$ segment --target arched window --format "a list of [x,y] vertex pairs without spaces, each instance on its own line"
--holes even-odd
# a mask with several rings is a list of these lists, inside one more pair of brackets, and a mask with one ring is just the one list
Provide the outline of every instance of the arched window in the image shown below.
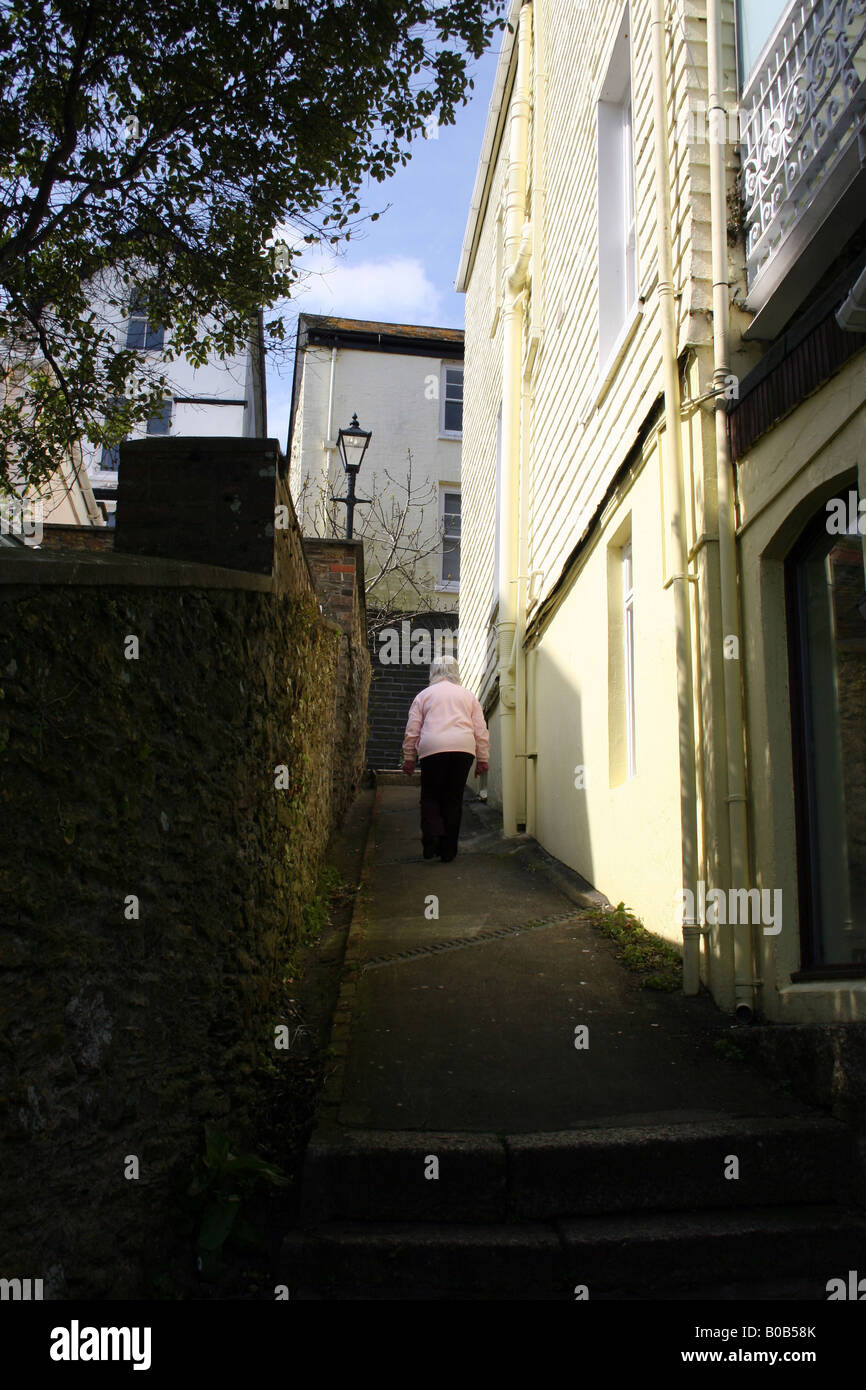
[[858,495],[853,486],[820,510],[787,561],[787,588],[802,967],[796,979],[866,975],[866,605],[862,538],[858,530]]

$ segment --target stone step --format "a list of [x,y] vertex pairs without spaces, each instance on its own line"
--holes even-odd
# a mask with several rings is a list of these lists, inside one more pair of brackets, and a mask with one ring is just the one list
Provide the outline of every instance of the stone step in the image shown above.
[[563,1222],[482,1225],[344,1222],[290,1233],[282,1244],[279,1278],[288,1285],[291,1298],[350,1299],[574,1299],[583,1287],[590,1298],[676,1299],[705,1296],[707,1289],[723,1289],[723,1297],[784,1298],[786,1288],[796,1297],[826,1300],[828,1280],[847,1277],[851,1268],[866,1273],[866,1218],[862,1212],[817,1206],[721,1212],[591,1217]]
[[[331,1220],[497,1223],[518,1220],[533,1221],[624,1212],[675,1211],[847,1202],[853,1197],[856,1169],[854,1140],[845,1126],[826,1117],[755,1118],[721,1117],[690,1122],[583,1128],[563,1132],[509,1136],[318,1129],[309,1143],[303,1175],[301,1221],[305,1226]],[[725,1177],[734,1167],[738,1163],[739,1177]]]

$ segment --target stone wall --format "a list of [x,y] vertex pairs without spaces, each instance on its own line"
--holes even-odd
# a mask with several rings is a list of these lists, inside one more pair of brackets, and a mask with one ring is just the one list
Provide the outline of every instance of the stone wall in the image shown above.
[[128,553],[216,563],[255,572],[272,572],[275,502],[274,495],[279,443],[253,438],[185,437],[130,440],[121,446],[117,501],[115,549]]
[[[4,1192],[0,1276],[44,1278],[46,1297],[142,1297],[148,1261],[164,1244],[170,1195],[183,1188],[209,1118],[233,1134],[245,1132],[249,1074],[274,1054],[276,992],[317,882],[329,833],[351,800],[363,774],[369,656],[365,646],[362,585],[336,622],[321,614],[292,511],[289,525],[274,531],[271,575],[125,554],[4,553],[0,558],[0,807],[4,851],[0,873],[0,1133]],[[287,768],[288,788],[276,786],[275,769]]]
[[358,786],[365,764],[364,751],[368,728],[368,697],[371,675],[370,662],[366,647],[366,610],[364,599],[363,543],[359,540],[303,538],[303,550],[323,617],[334,622],[350,636],[341,651],[338,677],[339,703],[336,718],[337,728],[342,731],[342,743],[337,755],[338,765],[351,764],[353,785]]
[[828,1110],[834,1117],[851,1127],[856,1136],[859,1157],[857,1201],[866,1206],[866,1024],[857,1022],[824,1024],[767,1024],[738,1029],[731,1036],[747,1061],[767,1077],[810,1105]]

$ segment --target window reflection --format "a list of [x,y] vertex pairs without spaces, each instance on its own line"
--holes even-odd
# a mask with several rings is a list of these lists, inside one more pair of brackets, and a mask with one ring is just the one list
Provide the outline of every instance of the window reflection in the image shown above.
[[866,619],[863,615],[864,573],[862,541],[860,535],[827,535],[826,511],[792,558],[790,596],[793,609],[792,695],[794,704],[795,760],[798,772],[797,809],[804,966],[866,966]]

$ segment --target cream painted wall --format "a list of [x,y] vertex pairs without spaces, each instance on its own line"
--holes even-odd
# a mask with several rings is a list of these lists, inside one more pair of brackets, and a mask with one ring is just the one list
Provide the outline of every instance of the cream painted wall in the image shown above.
[[[545,604],[621,468],[658,411],[662,385],[657,293],[649,7],[634,4],[631,40],[638,304],[613,369],[598,361],[598,227],[596,137],[597,104],[624,8],[609,1],[582,11],[539,0],[533,6],[534,58],[528,199],[534,217],[530,283],[525,310],[524,362],[531,404],[521,465],[526,481],[527,574],[534,574],[529,623]],[[532,634],[536,672],[529,724],[536,726],[536,837],[556,856],[582,873],[616,902],[623,898],[652,929],[679,943],[682,931],[673,907],[682,876],[673,604],[662,532],[671,503],[662,494],[658,432],[644,441],[639,464],[605,508],[598,531],[543,625]],[[508,159],[507,117],[494,156],[466,286],[466,397],[463,458],[464,540],[461,633],[464,679],[484,699],[493,688],[497,425],[502,389],[502,324],[498,313],[497,246]],[[706,59],[704,9],[687,1],[672,27],[669,50],[675,290],[680,353],[688,356],[684,397],[696,398],[712,384],[709,152],[706,125]],[[720,717],[722,658],[717,546],[704,538],[717,526],[713,410],[683,409],[687,509],[686,530],[698,583],[692,586],[695,716],[699,746],[699,867],[708,884],[718,883],[728,853],[723,722]],[[609,661],[611,633],[608,605],[608,548],[630,513],[635,567],[637,773],[612,787],[609,709],[617,676]],[[723,1007],[733,1002],[732,941],[719,926],[704,945],[702,975]],[[733,7],[725,6],[725,61],[734,87]],[[731,368],[742,375],[760,350],[739,345],[735,335]],[[743,248],[733,245],[729,257],[731,286],[744,287]],[[586,790],[574,788],[574,768],[586,766]],[[491,803],[501,794],[498,768],[490,779]],[[545,127],[534,128],[539,109],[546,109]]]
[[[672,506],[661,484],[658,418],[661,372],[656,291],[648,6],[634,4],[631,30],[639,305],[614,371],[598,373],[595,108],[622,6],[609,2],[581,11],[535,0],[532,19],[549,81],[533,72],[533,121],[546,108],[547,129],[530,130],[529,204],[534,215],[531,278],[525,309],[524,370],[527,375],[521,465],[527,500],[521,524],[528,538],[525,572],[535,577],[528,617],[535,675],[527,718],[537,751],[535,819],[529,828],[547,849],[616,901],[625,900],[650,928],[677,942],[682,936],[672,908],[682,880],[674,624],[663,528]],[[790,983],[800,963],[783,559],[805,523],[842,476],[858,467],[866,488],[866,377],[858,357],[758,442],[737,468],[742,646],[739,658],[745,696],[751,873],[748,884],[731,884],[725,739],[724,642],[720,607],[715,437],[712,404],[691,405],[713,385],[704,6],[684,0],[669,33],[670,92],[675,285],[683,382],[683,436],[687,542],[689,547],[698,796],[698,872],[709,887],[783,889],[783,931],[778,938],[753,925],[760,1010],[778,1021],[866,1018],[866,982]],[[465,538],[461,626],[465,681],[484,698],[493,690],[495,667],[496,424],[502,389],[502,329],[497,310],[497,224],[505,188],[508,120],[493,161],[466,282],[466,404],[463,453]],[[637,775],[620,781],[613,723],[623,672],[611,655],[622,636],[611,621],[611,542],[620,543],[629,513],[634,557]],[[734,932],[720,923],[702,938],[702,977],[722,1008],[734,1008]],[[742,378],[762,349],[739,339],[749,320],[734,304],[731,316],[731,370]],[[736,92],[732,7],[724,9],[729,98]],[[729,245],[731,291],[744,289],[743,246]],[[494,731],[490,802],[502,797]],[[577,766],[585,767],[586,789],[573,785]],[[734,147],[729,148],[729,189],[734,186]],[[577,562],[565,566],[578,544],[584,545]],[[629,458],[630,474],[614,478]]]
[[[419,584],[429,607],[451,612],[456,610],[458,593],[439,584],[439,485],[461,486],[461,440],[440,436],[440,358],[358,350],[347,346],[337,350],[334,391],[333,440],[356,412],[363,428],[372,430],[372,438],[356,484],[359,497],[380,496],[389,511],[392,499],[399,508],[406,506],[407,450],[412,452],[412,492],[417,499],[429,499],[421,510],[413,507],[409,514],[411,527],[421,522],[420,548],[436,550],[418,564]],[[314,534],[322,528],[315,506],[327,464],[323,444],[326,439],[331,349],[312,345],[304,351],[292,446],[292,491],[305,529]],[[327,492],[345,496],[345,475],[336,450],[332,451]],[[368,581],[373,578],[376,549],[365,542],[365,571]],[[355,512],[355,535],[363,535],[366,507]],[[345,506],[334,509],[340,530],[345,526]],[[414,597],[403,602],[407,610],[424,606]]]
[[783,929],[779,937],[756,936],[765,985],[763,1007],[770,1018],[786,1022],[839,1019],[866,1019],[866,981],[792,984],[789,975],[800,967],[794,795],[784,577],[784,559],[801,531],[844,476],[856,471],[866,457],[866,377],[861,356],[848,363],[840,373],[755,445],[737,469],[742,517],[740,541],[754,868],[756,886],[783,890]]
[[[673,907],[681,875],[675,658],[672,591],[664,586],[658,499],[659,479],[651,448],[648,462],[609,513],[576,578],[538,645],[535,691],[538,802],[537,839],[560,860],[577,870],[615,903],[623,899],[651,929],[679,943],[682,935]],[[635,775],[611,786],[611,705],[616,706],[608,676],[611,641],[622,642],[622,629],[609,633],[609,588],[619,580],[622,533],[630,521],[634,578]],[[584,768],[585,788],[575,786],[577,767]],[[613,610],[621,609],[621,592],[610,594]]]
[[[488,803],[492,806],[501,806],[502,796],[499,707],[498,701],[487,717],[488,728],[490,736],[489,771],[485,778],[485,784],[488,794]],[[461,665],[461,677],[464,685],[468,684]]]
[[41,503],[41,518],[44,525],[64,525],[101,526],[106,524],[94,497],[88,476],[80,459],[65,461],[54,473],[46,485],[38,491],[30,490],[29,497],[39,497]]

